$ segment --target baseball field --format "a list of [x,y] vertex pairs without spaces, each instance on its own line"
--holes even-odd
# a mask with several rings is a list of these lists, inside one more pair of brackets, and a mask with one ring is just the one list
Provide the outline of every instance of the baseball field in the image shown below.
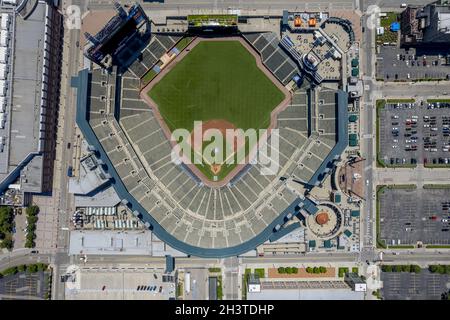
[[[147,92],[150,97],[158,106],[159,112],[171,131],[180,128],[186,129],[191,132],[194,128],[194,121],[210,122],[219,129],[237,128],[245,130],[250,129],[265,129],[269,127],[271,120],[271,112],[285,99],[285,95],[264,73],[257,65],[255,57],[238,41],[201,41],[158,82]],[[234,167],[224,165],[219,172],[212,172],[208,166],[197,166],[208,178],[222,179]]]

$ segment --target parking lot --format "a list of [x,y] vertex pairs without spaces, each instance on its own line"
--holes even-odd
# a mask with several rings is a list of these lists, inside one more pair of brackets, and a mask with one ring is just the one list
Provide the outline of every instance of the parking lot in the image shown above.
[[0,279],[0,300],[12,300],[16,299],[20,300],[29,299],[44,299],[47,291],[45,277],[48,276],[48,273],[40,272],[31,274],[22,272],[14,275],[10,275]]
[[450,276],[445,274],[432,273],[427,270],[422,270],[422,272],[418,274],[406,272],[381,272],[381,281],[383,281],[382,297],[386,300],[441,300],[441,295],[449,290],[448,288],[448,284],[450,280]]
[[420,240],[424,245],[431,244],[437,244],[446,245],[450,244],[450,225],[449,221],[450,193],[450,189],[401,189],[385,188],[384,191],[379,193],[380,211],[380,237],[388,246],[407,245],[416,245]]
[[164,300],[168,300],[175,297],[175,286],[174,279],[168,280],[161,269],[156,269],[144,267],[114,267],[108,268],[90,267],[82,267],[71,275],[70,281],[66,280],[66,288],[65,292],[66,300]]
[[380,111],[380,117],[379,121],[380,129],[380,158],[387,166],[400,166],[422,164],[426,166],[443,166],[450,165],[450,103],[429,103],[426,101],[419,101],[415,103],[386,103],[385,107]]
[[404,80],[431,79],[450,79],[450,65],[446,64],[446,57],[449,52],[434,52],[430,50],[426,50],[417,51],[412,48],[407,50],[393,46],[381,46],[379,54],[377,58],[377,78],[387,81]]

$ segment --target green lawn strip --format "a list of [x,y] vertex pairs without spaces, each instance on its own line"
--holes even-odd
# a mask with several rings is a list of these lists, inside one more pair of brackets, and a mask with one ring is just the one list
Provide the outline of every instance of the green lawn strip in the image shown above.
[[183,283],[181,282],[180,281],[176,287],[176,298],[181,297],[183,293]]
[[444,103],[450,103],[450,99],[428,99],[427,102],[430,103],[437,103],[435,102]]
[[445,249],[449,248],[450,250],[450,245],[426,245],[426,248],[429,249]]
[[415,101],[415,99],[406,98],[404,99],[387,99],[387,103],[389,104],[400,103],[414,103]]
[[184,50],[192,40],[194,38],[190,37],[185,37],[179,41],[175,46],[176,47],[179,52],[180,50],[180,52]]
[[450,184],[425,184],[424,186],[423,184],[423,189],[450,189]]
[[388,187],[384,185],[379,185],[378,187],[377,185],[376,198],[376,240],[377,248],[386,248],[385,240],[381,240],[381,235],[380,216],[380,205],[381,207],[380,200],[380,196],[384,190]]
[[380,122],[381,110],[385,107],[386,101],[387,100],[377,100],[376,103],[376,150],[377,156],[376,154],[377,162],[377,167],[386,167],[386,165],[382,159],[381,158],[380,134]]
[[416,247],[413,245],[388,245],[388,249],[413,249]]
[[438,164],[428,163],[423,165],[425,166],[423,167],[432,169],[435,168],[450,168],[450,164]]
[[353,267],[352,269],[352,273],[354,273],[359,274],[359,270],[358,267]]
[[241,292],[242,294],[242,300],[246,300],[247,296],[247,286],[248,278],[251,272],[251,270],[250,268],[246,268],[243,275]]
[[218,276],[217,279],[217,299],[219,300],[223,300],[223,293],[222,280],[222,276]]
[[219,273],[221,272],[221,268],[217,267],[210,267],[212,268],[208,268],[208,271],[212,273]]
[[153,69],[150,69],[142,78],[142,86],[145,86],[152,81],[157,74]]

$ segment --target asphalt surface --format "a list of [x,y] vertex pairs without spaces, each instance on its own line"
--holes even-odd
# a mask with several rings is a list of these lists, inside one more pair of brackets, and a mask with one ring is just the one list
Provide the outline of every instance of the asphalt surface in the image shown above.
[[428,270],[421,270],[423,271],[419,274],[404,272],[382,272],[381,279],[383,282],[382,297],[386,300],[441,300],[441,294],[449,290],[447,286],[450,280],[450,276],[445,274],[443,275],[430,273]]
[[[448,146],[450,146],[450,136],[444,136],[444,122],[450,124],[450,120],[444,120],[443,116],[448,118],[449,108],[432,109],[428,109],[426,101],[422,107],[418,102],[410,108],[404,107],[399,108],[391,104],[387,104],[384,109],[380,112],[380,155],[386,164],[391,165],[391,158],[396,159],[406,159],[406,164],[411,164],[410,159],[416,159],[418,163],[424,163],[426,158],[429,165],[435,161],[438,163],[440,158],[445,159],[450,163],[450,154]],[[407,151],[407,146],[416,146],[417,150],[413,150]],[[393,134],[394,127],[398,129],[398,135]],[[413,117],[416,117],[416,124],[412,123]],[[447,129],[446,134],[450,134],[450,129]],[[410,140],[416,136],[416,141]],[[412,134],[406,138],[405,134]],[[425,144],[426,139],[428,141],[426,147]],[[408,120],[411,125],[407,125]],[[400,165],[404,164],[401,161]]]
[[401,189],[385,189],[380,196],[380,216],[381,238],[388,245],[416,245],[419,241],[425,244],[442,245],[446,245],[450,244],[450,223],[444,221],[449,221],[450,214],[448,210],[444,210],[442,206],[442,202],[448,202],[450,205],[450,189],[426,189],[418,188],[409,190]]
[[[404,49],[391,46],[381,46],[380,54],[378,55],[377,74],[377,78],[384,79],[390,81],[396,80],[429,79],[445,79],[448,75],[450,78],[450,66],[445,65],[445,58],[446,52],[441,52],[442,57],[426,52],[417,52],[413,48],[408,51]],[[400,55],[404,56],[404,59],[399,59]]]

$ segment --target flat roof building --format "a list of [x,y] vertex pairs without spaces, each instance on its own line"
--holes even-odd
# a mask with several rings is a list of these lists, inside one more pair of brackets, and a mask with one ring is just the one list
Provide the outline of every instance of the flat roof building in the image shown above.
[[[17,184],[21,193],[43,193],[50,192],[52,188],[54,153],[56,147],[55,134],[57,119],[57,108],[59,103],[62,49],[63,18],[56,8],[46,2],[28,1],[22,1],[21,5],[14,10],[7,11],[1,15],[1,36],[6,42],[6,47],[0,50],[0,60],[7,65],[5,84],[9,84],[3,88],[4,105],[2,104],[3,123],[0,127],[0,136],[4,137],[5,145],[3,150],[0,154],[0,193],[6,192],[11,184]],[[5,203],[3,198],[0,202]]]
[[407,45],[414,45],[422,43],[427,44],[433,44],[448,45],[450,42],[450,5],[448,1],[444,0],[439,0],[424,6],[416,6],[410,5],[401,13],[401,20],[402,44]]

